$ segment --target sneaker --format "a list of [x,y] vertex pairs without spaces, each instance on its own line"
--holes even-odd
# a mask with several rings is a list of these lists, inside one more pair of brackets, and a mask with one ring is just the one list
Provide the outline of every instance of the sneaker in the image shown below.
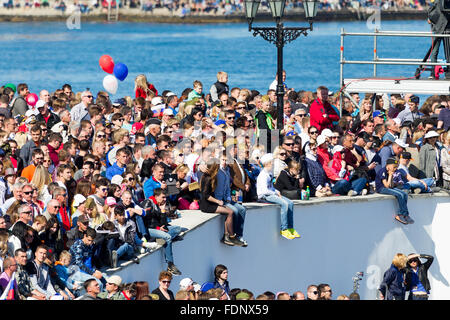
[[299,233],[293,228],[289,228],[291,229],[287,229],[295,238],[299,238],[301,237]]
[[229,235],[225,234],[224,235],[221,241],[223,243],[230,246],[234,246],[236,244],[230,239]]
[[395,220],[396,220],[403,224],[408,224],[408,222],[403,215],[397,215],[396,217],[395,215]]
[[414,194],[420,194],[421,193],[421,189],[419,188],[415,188],[414,190]]
[[113,268],[117,268],[118,261],[118,257],[117,252],[116,250],[112,250],[111,253],[111,267]]
[[173,240],[173,242],[180,241],[184,240],[183,236],[178,235],[174,238],[173,238],[172,242]]
[[154,250],[155,249],[159,246],[157,242],[144,242],[143,244],[142,242],[142,247],[150,250]]
[[431,192],[434,193],[442,191],[441,190],[441,188],[439,187],[431,187]]
[[357,192],[353,190],[350,190],[347,194],[347,196],[356,196],[357,194]]
[[288,229],[284,229],[286,230],[280,231],[281,236],[287,239],[291,240],[295,238],[295,237]]
[[414,222],[414,221],[409,215],[405,215],[404,218],[407,222],[409,224],[413,224]]
[[147,250],[143,245],[140,249],[140,253],[142,254],[146,253]]
[[139,264],[140,262],[140,261],[139,257],[135,257],[132,259],[133,263]]
[[363,189],[361,192],[361,195],[364,196],[368,194],[368,190],[367,189]]
[[232,243],[236,246],[244,246],[244,243],[239,240],[235,234],[234,236],[230,236],[229,238]]
[[182,274],[180,270],[179,270],[173,263],[168,266],[167,271],[173,274],[174,275],[180,275]]
[[241,237],[240,236],[239,241],[243,243],[243,247],[247,247],[248,245],[247,241],[243,239],[245,238]]

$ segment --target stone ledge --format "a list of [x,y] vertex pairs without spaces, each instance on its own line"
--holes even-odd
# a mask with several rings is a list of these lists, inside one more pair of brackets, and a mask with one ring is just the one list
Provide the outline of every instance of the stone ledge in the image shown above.
[[[221,214],[213,213],[206,213],[199,210],[180,210],[181,217],[170,222],[173,225],[187,228],[188,230],[181,233],[180,235],[184,235],[198,228],[210,220],[215,218]],[[335,196],[320,198],[313,198],[309,200],[293,200],[295,206],[299,205],[302,206],[317,205],[325,203],[354,202],[366,202],[373,201],[394,199],[394,196],[386,195],[376,193],[363,196],[356,196],[352,197],[346,196]],[[410,194],[409,198],[413,199],[417,198],[448,197],[450,203],[450,192],[444,190],[437,193],[417,194]],[[269,206],[279,206],[275,204],[255,202],[242,204],[249,210],[252,210],[252,213],[260,213],[256,209]],[[116,272],[134,263],[131,261],[125,261],[116,268],[109,268],[101,270],[107,273],[111,273]],[[150,252],[138,255],[139,259],[141,259],[161,249],[163,246],[158,246],[157,248]]]

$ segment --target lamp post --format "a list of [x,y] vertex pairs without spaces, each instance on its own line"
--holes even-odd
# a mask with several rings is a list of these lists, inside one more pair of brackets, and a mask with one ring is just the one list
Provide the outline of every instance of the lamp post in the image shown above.
[[309,27],[284,27],[284,26],[281,20],[283,16],[286,0],[268,0],[272,15],[276,23],[276,27],[253,27],[252,25],[260,4],[262,0],[245,0],[244,2],[245,10],[250,32],[253,31],[253,36],[260,35],[263,39],[276,45],[277,49],[277,87],[276,91],[277,99],[277,129],[281,131],[283,127],[283,110],[284,104],[283,99],[285,91],[283,83],[283,48],[286,43],[295,40],[302,34],[306,36],[308,31],[313,31],[313,20],[317,13],[318,0],[303,0],[305,15],[309,23]]

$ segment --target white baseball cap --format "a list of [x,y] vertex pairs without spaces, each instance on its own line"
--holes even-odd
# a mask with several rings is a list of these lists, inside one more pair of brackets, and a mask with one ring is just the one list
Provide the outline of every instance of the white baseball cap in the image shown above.
[[320,134],[317,138],[317,145],[319,146],[326,142],[326,140],[325,136],[321,135]]
[[334,135],[334,134],[330,129],[326,128],[322,131],[321,135],[323,135],[325,137],[333,137]]
[[169,108],[165,108],[167,109],[164,109],[163,114],[164,115],[174,115],[173,110]]
[[400,139],[397,139],[393,142],[395,143],[401,147],[403,148],[407,148],[408,146],[404,141]]
[[432,138],[435,137],[439,137],[439,135],[436,131],[432,130],[428,132],[427,132],[424,137],[424,139]]
[[192,279],[190,278],[185,278],[180,281],[180,287],[182,288],[186,288],[193,284],[194,283]]
[[38,100],[36,103],[36,108],[38,109],[45,106],[46,102],[45,104],[45,101],[41,100]]
[[76,194],[74,197],[73,206],[76,208],[81,204],[87,200],[86,197],[85,197],[81,194]]

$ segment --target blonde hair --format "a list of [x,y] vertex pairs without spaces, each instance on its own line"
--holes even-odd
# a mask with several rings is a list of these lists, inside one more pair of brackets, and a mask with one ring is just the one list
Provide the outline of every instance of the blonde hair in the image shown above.
[[187,173],[189,172],[189,168],[188,166],[184,164],[181,164],[179,165],[175,168],[174,173],[181,172]]
[[17,146],[20,150],[27,141],[28,140],[27,135],[25,132],[20,131],[15,134],[14,138],[15,142],[16,140]]
[[135,90],[138,88],[140,88],[144,90],[147,94],[148,89],[149,90],[148,86],[148,82],[146,76],[143,74],[139,74],[135,79]]
[[228,75],[227,73],[223,71],[219,71],[217,74],[217,80],[221,80],[219,79],[223,77],[223,76],[227,76]]
[[277,146],[274,150],[273,155],[274,159],[279,157],[280,152],[283,150],[284,150],[281,146]]
[[402,269],[406,267],[407,261],[407,256],[402,253],[397,253],[394,257],[392,261],[392,264],[399,269]]
[[49,173],[45,168],[43,165],[38,165],[35,170],[32,180],[29,182],[37,188],[39,194],[41,194],[45,186],[49,185],[52,181],[51,177]]
[[9,235],[7,231],[5,229],[4,231],[0,231],[0,257],[4,257],[7,256],[8,252],[8,243]]
[[62,250],[64,251],[61,251],[59,258],[60,262],[63,258],[69,258],[69,260],[72,256],[70,252],[66,250]]

